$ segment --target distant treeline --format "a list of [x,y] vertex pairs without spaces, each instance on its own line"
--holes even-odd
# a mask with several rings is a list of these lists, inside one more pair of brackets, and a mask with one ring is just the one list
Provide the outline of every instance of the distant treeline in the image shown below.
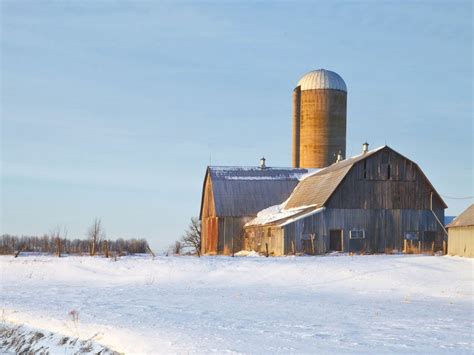
[[[121,255],[125,254],[146,253],[150,251],[147,241],[144,239],[124,239],[120,238],[115,240],[99,240],[94,247],[90,239],[74,239],[60,238],[48,235],[38,236],[16,236],[5,234],[0,237],[0,255],[5,255],[14,254],[20,252],[32,252],[58,254],[58,250],[62,254],[87,254],[91,255],[98,254],[105,254],[103,255],[116,254]],[[91,250],[92,248],[96,249],[92,254]]]

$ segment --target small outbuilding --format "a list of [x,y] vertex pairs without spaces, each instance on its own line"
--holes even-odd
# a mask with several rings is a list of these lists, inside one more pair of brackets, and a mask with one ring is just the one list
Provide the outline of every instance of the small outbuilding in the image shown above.
[[466,257],[474,257],[474,204],[472,204],[449,224],[447,225],[448,233],[448,254]]

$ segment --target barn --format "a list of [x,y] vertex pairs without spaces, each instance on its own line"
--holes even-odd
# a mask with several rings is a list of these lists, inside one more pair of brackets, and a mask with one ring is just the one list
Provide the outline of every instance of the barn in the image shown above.
[[449,224],[447,225],[448,233],[448,254],[467,257],[474,257],[474,204],[472,204],[463,212]]
[[251,167],[233,167],[211,166],[207,168],[203,185],[200,213],[200,217],[202,229],[201,240],[201,253],[206,254],[230,254],[242,250],[244,233],[243,225],[256,217],[259,211],[273,205],[279,204],[286,200],[297,185],[301,177],[309,171],[305,169],[281,168],[266,167],[263,157],[259,166]]
[[379,253],[397,251],[431,252],[442,250],[446,239],[446,233],[442,223],[447,206],[418,165],[386,145],[370,151],[365,143],[362,154],[348,159],[339,161],[307,176],[299,182],[290,196],[283,204],[272,206],[261,212],[245,226],[244,248],[248,250],[254,250],[274,255],[280,255],[300,253],[319,254],[331,251]]

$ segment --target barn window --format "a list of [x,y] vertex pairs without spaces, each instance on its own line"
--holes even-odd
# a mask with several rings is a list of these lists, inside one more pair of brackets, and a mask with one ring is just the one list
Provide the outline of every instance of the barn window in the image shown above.
[[408,231],[410,232],[405,232],[405,234],[404,238],[407,240],[413,240],[417,241],[419,239],[418,234],[418,232],[414,231]]
[[364,239],[365,237],[365,230],[350,230],[350,239]]

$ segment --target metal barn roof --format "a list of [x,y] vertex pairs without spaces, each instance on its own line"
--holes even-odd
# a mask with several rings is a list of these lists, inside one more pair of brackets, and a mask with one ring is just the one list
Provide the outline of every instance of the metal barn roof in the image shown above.
[[301,86],[301,90],[326,89],[340,90],[346,92],[347,92],[347,88],[345,83],[341,76],[336,73],[335,72],[323,69],[319,69],[306,73],[298,82],[297,86]]
[[278,168],[272,168],[270,167],[263,169],[256,167],[219,167],[213,166],[208,168],[207,177],[211,178],[216,214],[218,216],[255,216],[261,210],[273,205],[279,204],[286,200],[297,185],[300,179],[304,174],[308,173],[308,169]]
[[474,226],[474,204],[472,204],[449,224],[448,223],[447,228],[457,227],[461,227]]
[[287,209],[297,208],[301,206],[313,206],[322,207],[333,193],[354,164],[366,158],[386,147],[381,147],[362,154],[333,164],[302,180],[285,204],[284,208]]

